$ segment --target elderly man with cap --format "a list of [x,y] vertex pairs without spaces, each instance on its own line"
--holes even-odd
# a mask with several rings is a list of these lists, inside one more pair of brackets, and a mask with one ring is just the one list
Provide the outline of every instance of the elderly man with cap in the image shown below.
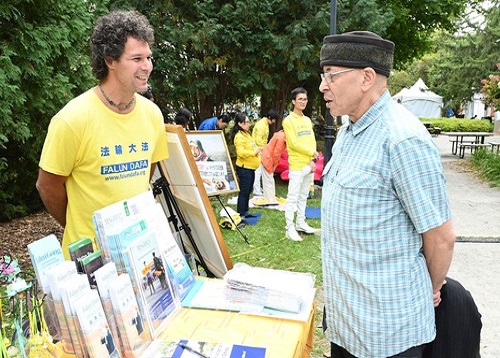
[[387,81],[392,67],[394,44],[373,33],[364,31],[325,36],[320,56],[322,71],[320,89],[332,116],[349,115],[349,122],[340,129],[333,147],[331,159],[324,169],[322,200],[322,254],[326,321],[333,357],[421,357],[425,344],[432,341],[436,335],[434,309],[440,302],[440,291],[451,263],[455,238],[439,152],[428,132],[416,117],[392,99],[387,89]]

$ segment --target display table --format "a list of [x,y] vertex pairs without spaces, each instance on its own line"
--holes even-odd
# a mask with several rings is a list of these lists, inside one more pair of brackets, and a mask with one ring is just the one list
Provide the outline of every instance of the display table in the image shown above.
[[[314,333],[314,317],[315,307],[313,306],[307,321],[297,321],[279,318],[264,317],[244,314],[236,312],[209,310],[188,308],[181,308],[169,318],[168,325],[160,335],[159,338],[165,341],[172,341],[176,342],[182,339],[232,344],[240,344],[266,348],[266,358],[308,358],[312,349]],[[74,355],[62,354],[62,348],[57,356],[61,358],[74,358]]]
[[172,317],[166,328],[160,335],[161,339],[167,341],[178,341],[182,339],[226,343],[241,344],[266,348],[266,358],[308,358],[312,348],[314,332],[314,305],[307,321],[296,321],[279,318],[264,317],[244,314],[236,312],[183,308]]

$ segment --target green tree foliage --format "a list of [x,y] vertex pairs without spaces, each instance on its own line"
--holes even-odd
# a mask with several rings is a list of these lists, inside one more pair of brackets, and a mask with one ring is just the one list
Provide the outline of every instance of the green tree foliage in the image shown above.
[[88,7],[89,3],[80,0],[40,1],[7,0],[0,3],[0,103],[0,193],[0,220],[5,220],[40,207],[40,201],[35,188],[39,155],[50,119],[63,105],[91,83],[86,49],[93,16]]
[[375,0],[347,0],[338,3],[338,33],[359,29],[373,31],[395,42],[395,67],[399,68],[416,58],[419,58],[432,48],[431,34],[438,29],[444,29],[451,30],[457,27],[456,20],[464,14],[467,4],[476,4],[479,0],[468,1],[462,0],[443,0],[439,1],[431,0],[391,0],[387,1]]
[[284,109],[283,100],[294,86],[301,85],[318,73],[318,55],[322,37],[328,30],[327,14],[324,3],[269,0],[198,1],[192,0],[168,0],[161,2],[145,3],[130,1],[115,1],[112,5],[117,7],[132,6],[147,14],[154,27],[157,45],[154,51],[155,67],[152,78],[156,101],[165,112],[173,112],[183,105],[192,110],[199,121],[209,116],[222,112],[224,105],[252,102],[256,95],[260,95],[269,108],[276,105]]
[[[261,98],[263,114],[271,107],[283,111],[290,103],[289,94],[291,89],[300,85],[309,90],[310,103],[308,110],[312,110],[318,97],[319,73],[318,58],[323,36],[329,34],[330,1],[254,0],[212,0],[203,2],[192,0],[168,0],[159,2],[130,0],[113,1],[115,7],[133,7],[146,14],[155,27],[158,46],[155,52],[156,61],[152,79],[155,91],[155,100],[165,112],[175,112],[182,104],[191,109],[200,120],[211,115],[220,113],[225,104],[250,102],[256,95]],[[396,42],[395,66],[399,66],[414,57],[423,55],[429,48],[431,43],[429,34],[437,28],[453,29],[456,24],[452,21],[465,10],[465,0],[444,0],[439,2],[432,0],[407,1],[399,0],[349,0],[338,3],[337,20],[337,33],[355,30],[371,30]]]
[[[166,116],[175,113],[182,104],[193,111],[198,121],[211,115],[220,113],[225,105],[254,102],[260,96],[263,114],[270,108],[287,110],[290,103],[289,93],[292,88],[302,86],[308,90],[310,100],[308,111],[325,111],[318,88],[320,71],[318,60],[323,36],[329,33],[330,1],[254,0],[162,0],[104,0],[92,3],[80,0],[40,1],[6,0],[0,4],[0,98],[5,105],[0,108],[0,204],[3,208],[0,220],[30,209],[40,203],[34,187],[39,156],[50,118],[69,100],[92,85],[87,56],[89,33],[94,17],[101,14],[105,8],[137,9],[148,17],[155,29],[157,46],[153,50],[155,65],[152,80],[155,99]],[[423,55],[429,48],[429,33],[436,29],[453,29],[453,19],[461,14],[466,0],[347,0],[338,3],[337,33],[355,30],[370,30],[396,42],[396,68],[413,57]],[[14,189],[6,186],[20,182]]]
[[429,80],[428,85],[445,98],[454,108],[458,108],[460,104],[469,101],[474,93],[480,91],[482,87],[481,80],[489,75],[496,72],[496,65],[500,60],[500,10],[499,3],[497,0],[492,7],[485,11],[485,24],[481,24],[475,28],[461,34],[438,33],[435,40],[439,44],[431,66],[429,70]]

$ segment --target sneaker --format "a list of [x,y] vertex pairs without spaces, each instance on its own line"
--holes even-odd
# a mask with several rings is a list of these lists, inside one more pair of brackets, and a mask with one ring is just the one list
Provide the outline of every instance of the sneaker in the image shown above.
[[310,227],[306,222],[302,222],[304,223],[298,224],[296,225],[295,230],[299,232],[303,232],[307,234],[312,234],[318,231],[318,229]]
[[286,204],[286,198],[278,197],[275,198],[278,203],[281,204]]
[[264,198],[261,198],[253,200],[253,202],[252,202],[254,206],[265,206],[269,204],[269,201]]
[[278,205],[280,204],[276,201],[277,202],[272,202],[264,198],[262,198],[260,199],[254,200],[253,203],[254,206],[269,206]]
[[302,237],[298,234],[296,230],[293,227],[287,230],[286,231],[286,237],[291,240],[294,241],[303,241]]
[[255,196],[263,196],[263,192],[261,191],[255,191],[254,189],[253,194]]

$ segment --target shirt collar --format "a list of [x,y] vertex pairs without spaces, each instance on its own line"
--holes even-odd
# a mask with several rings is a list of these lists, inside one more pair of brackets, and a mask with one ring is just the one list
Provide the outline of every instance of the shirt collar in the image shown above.
[[379,116],[384,111],[388,104],[392,99],[388,90],[386,90],[376,102],[370,107],[366,113],[361,116],[359,120],[355,123],[351,122],[348,126],[347,130],[352,131],[354,137],[374,123]]

